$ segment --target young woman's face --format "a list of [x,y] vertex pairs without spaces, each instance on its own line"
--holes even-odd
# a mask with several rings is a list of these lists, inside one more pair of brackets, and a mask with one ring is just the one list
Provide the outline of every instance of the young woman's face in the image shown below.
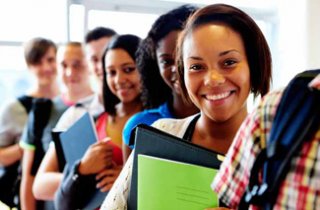
[[140,96],[141,88],[141,82],[139,72],[137,71],[135,61],[131,57],[125,50],[121,49],[112,49],[107,52],[105,57],[106,71],[106,77],[108,86],[112,93],[118,97],[122,103],[127,103],[131,102]]
[[37,64],[31,64],[30,63],[29,68],[34,75],[41,86],[46,85],[50,85],[56,80],[57,74],[57,70],[56,53],[55,49],[52,47],[50,47],[45,54]]
[[187,90],[192,101],[201,111],[206,116],[215,121],[220,122],[226,121],[242,111],[246,111],[246,102],[250,89],[250,72],[246,54],[244,44],[240,35],[229,27],[222,24],[207,24],[196,29],[187,36],[183,44],[184,78]]
[[178,36],[180,32],[176,30],[171,32],[161,40],[159,42],[156,51],[157,60],[161,75],[166,84],[174,91],[177,93],[181,93],[180,86],[177,76],[177,70],[175,64],[175,49]]

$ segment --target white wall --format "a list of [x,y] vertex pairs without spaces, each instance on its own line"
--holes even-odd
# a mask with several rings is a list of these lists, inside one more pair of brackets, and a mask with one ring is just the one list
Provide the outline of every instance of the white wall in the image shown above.
[[282,0],[277,2],[278,10],[278,15],[276,23],[276,29],[275,33],[276,39],[276,44],[273,49],[274,68],[273,71],[273,89],[286,85],[293,76],[299,72],[313,68],[320,68],[320,20],[320,15],[319,11],[320,5],[320,0],[309,0],[305,1],[297,0]]
[[307,41],[307,49],[308,47],[307,54],[308,57],[307,62],[307,68],[320,68],[320,9],[320,1],[318,0],[308,0],[307,9],[307,25],[308,31],[307,29],[308,34]]

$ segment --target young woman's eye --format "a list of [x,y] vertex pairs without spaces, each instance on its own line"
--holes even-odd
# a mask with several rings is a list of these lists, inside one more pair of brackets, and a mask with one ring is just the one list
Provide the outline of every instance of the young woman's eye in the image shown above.
[[230,67],[236,64],[237,62],[238,61],[231,59],[227,59],[229,60],[225,60],[223,64],[223,66],[228,67]]
[[176,62],[172,59],[162,59],[160,62],[160,63],[164,68],[169,67],[175,64],[173,63]]
[[203,69],[202,65],[196,64],[192,64],[194,65],[190,65],[189,70],[194,71],[198,71],[202,69]]
[[123,68],[123,70],[125,73],[129,73],[133,72],[136,68],[137,67],[127,67]]
[[116,71],[114,70],[108,70],[106,73],[108,77],[112,77],[116,75]]

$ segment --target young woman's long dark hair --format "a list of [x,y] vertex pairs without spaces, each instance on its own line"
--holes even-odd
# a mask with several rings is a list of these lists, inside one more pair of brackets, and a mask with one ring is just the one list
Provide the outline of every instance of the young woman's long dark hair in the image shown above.
[[197,8],[195,6],[187,5],[183,5],[161,16],[155,21],[150,30],[146,38],[142,42],[137,52],[137,56],[136,63],[141,76],[143,88],[142,89],[142,100],[144,107],[149,108],[153,108],[157,107],[165,102],[172,100],[172,91],[164,81],[160,74],[160,70],[157,61],[156,54],[156,50],[158,47],[158,43],[171,32],[176,30],[180,31],[184,28],[184,24],[189,16],[196,11]]
[[118,97],[112,93],[108,86],[106,79],[106,68],[105,57],[108,51],[114,49],[122,49],[126,51],[131,57],[135,62],[136,58],[136,52],[140,43],[141,39],[137,36],[129,34],[125,34],[127,35],[121,35],[113,37],[107,47],[103,54],[102,64],[103,66],[103,101],[105,109],[106,112],[111,115],[116,115],[116,111],[115,107],[120,101]]

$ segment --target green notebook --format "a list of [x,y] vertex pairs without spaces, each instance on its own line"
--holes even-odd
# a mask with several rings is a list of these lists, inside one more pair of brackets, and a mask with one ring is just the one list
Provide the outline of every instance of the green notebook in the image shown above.
[[185,163],[170,160],[144,155],[138,155],[138,210],[177,210],[181,209],[186,210],[202,210],[209,207],[218,207],[219,201],[217,196],[210,187],[212,181],[218,170],[201,166]]

